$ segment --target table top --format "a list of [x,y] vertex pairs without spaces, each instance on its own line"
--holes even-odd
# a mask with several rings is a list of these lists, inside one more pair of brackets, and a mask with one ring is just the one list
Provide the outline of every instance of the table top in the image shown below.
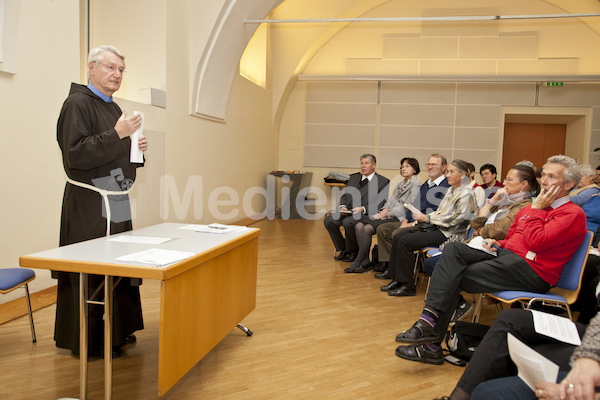
[[[229,250],[258,237],[261,229],[249,228],[242,231],[225,234],[202,233],[187,229],[180,229],[189,224],[171,223],[164,223],[118,234],[82,242],[35,253],[20,257],[20,266],[70,272],[80,272],[105,275],[166,280],[215,257]],[[116,260],[119,257],[152,248],[190,252],[193,256],[176,263],[161,267],[133,265]],[[161,244],[124,243],[108,240],[119,236],[136,236],[165,237],[172,238]]]

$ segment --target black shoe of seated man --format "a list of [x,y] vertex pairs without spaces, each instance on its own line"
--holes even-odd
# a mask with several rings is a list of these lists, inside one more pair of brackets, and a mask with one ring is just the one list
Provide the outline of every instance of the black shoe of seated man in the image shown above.
[[423,320],[419,319],[413,325],[410,329],[401,333],[396,336],[396,342],[403,343],[417,344],[434,343],[440,342],[441,340],[438,334],[436,333],[435,328],[430,325]]
[[377,273],[373,276],[377,279],[392,279],[389,274],[387,269],[383,272],[381,273]]
[[415,296],[416,294],[416,288],[414,287],[410,288],[405,285],[396,288],[388,291],[388,295],[391,296],[403,297],[406,296]]
[[392,279],[392,281],[386,285],[380,287],[380,291],[389,292],[389,290],[393,290],[401,286],[403,284]]
[[131,344],[136,343],[137,339],[135,335],[133,334],[129,335],[125,338],[125,344]]
[[342,261],[345,262],[352,262],[356,260],[357,254],[354,252],[351,252],[347,253],[346,257],[344,257]]
[[443,353],[441,349],[433,350],[428,347],[424,344],[419,345],[398,346],[395,352],[398,357],[409,360],[414,361],[437,365],[440,365],[444,363]]
[[342,250],[336,255],[334,257],[335,260],[342,260],[349,254],[344,250]]
[[381,262],[380,262],[373,264],[373,270],[377,273],[381,273],[387,270],[385,263]]

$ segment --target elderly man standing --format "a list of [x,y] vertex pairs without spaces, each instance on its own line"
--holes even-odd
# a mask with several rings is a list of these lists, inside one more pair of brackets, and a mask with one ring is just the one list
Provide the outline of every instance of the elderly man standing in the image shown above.
[[[387,200],[389,187],[389,179],[375,172],[376,164],[376,157],[371,154],[365,154],[360,157],[361,172],[350,175],[348,183],[342,192],[337,210],[325,218],[324,222],[336,249],[339,253],[335,256],[335,260],[342,260],[346,262],[351,262],[355,260],[358,246],[354,229],[356,225],[360,220],[362,215],[375,215]],[[339,228],[344,225],[345,239]]]
[[543,168],[541,182],[542,191],[531,205],[519,210],[505,240],[485,239],[485,247],[490,253],[474,249],[463,243],[450,243],[446,246],[430,280],[430,284],[421,316],[411,328],[397,335],[396,342],[411,344],[407,346],[397,346],[396,355],[405,359],[434,364],[442,364],[444,360],[440,344],[448,326],[453,311],[456,307],[460,297],[460,292],[481,293],[505,290],[519,290],[545,293],[558,282],[563,268],[583,241],[586,230],[586,217],[581,208],[570,201],[568,194],[579,183],[580,175],[576,162],[572,158],[560,155],[549,158]]
[[[446,179],[445,174],[447,167],[447,159],[441,154],[435,153],[430,156],[426,165],[429,179],[420,186],[420,194],[412,204],[424,214],[430,213],[436,210],[450,185]],[[412,227],[415,222],[412,213],[408,211],[406,217],[403,221],[387,223],[379,226],[377,229],[378,251],[379,261],[385,263],[384,271],[374,275],[378,279],[391,279],[387,268],[390,258],[393,239],[395,235],[399,233],[401,229]]]
[[[94,188],[125,192],[135,181],[137,168],[145,164],[130,162],[131,136],[143,124],[141,115],[128,116],[113,100],[112,96],[120,87],[125,69],[124,55],[113,46],[101,46],[90,51],[88,58],[88,85],[71,84],[70,92],[62,107],[57,126],[57,140],[62,153],[64,168],[69,180],[66,185],[63,198],[60,234],[60,246],[105,236],[108,223],[112,234],[132,230],[128,194],[109,196],[110,221],[108,221],[103,198]],[[71,349],[74,354],[79,352],[79,274],[56,272],[52,275],[58,278],[55,336],[56,347]],[[113,357],[120,355],[122,345],[136,341],[132,333],[143,328],[139,287],[132,284],[131,278],[122,278],[114,289],[113,340]],[[103,313],[101,307],[91,306],[89,313],[89,334],[88,338],[90,355],[103,357]],[[102,276],[90,275],[87,279],[91,294],[103,281]],[[141,135],[137,145],[142,152],[148,148],[148,141]]]

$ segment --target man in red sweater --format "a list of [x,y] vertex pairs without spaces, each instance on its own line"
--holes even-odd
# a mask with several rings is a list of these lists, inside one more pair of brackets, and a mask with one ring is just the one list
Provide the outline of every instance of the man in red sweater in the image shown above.
[[581,176],[574,159],[560,155],[549,158],[543,168],[541,183],[542,191],[531,205],[524,208],[517,214],[505,240],[484,239],[485,247],[490,253],[470,247],[463,243],[450,243],[446,246],[431,278],[429,289],[421,316],[410,329],[397,335],[396,342],[410,344],[396,348],[396,355],[405,359],[441,365],[444,360],[440,344],[446,331],[453,311],[458,304],[460,292],[481,293],[505,290],[518,290],[545,293],[558,282],[563,268],[582,242],[586,231],[586,217],[581,208],[570,201],[568,194],[579,182]]

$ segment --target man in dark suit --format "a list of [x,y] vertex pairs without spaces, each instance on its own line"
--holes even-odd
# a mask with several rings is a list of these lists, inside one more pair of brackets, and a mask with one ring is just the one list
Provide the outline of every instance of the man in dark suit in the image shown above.
[[[351,174],[347,185],[343,190],[337,210],[325,218],[324,223],[338,252],[334,259],[349,262],[354,261],[358,248],[354,227],[359,222],[362,215],[375,215],[387,200],[389,187],[389,179],[375,172],[376,164],[376,157],[371,154],[365,154],[360,157],[361,167],[361,173]],[[344,226],[345,239],[340,230],[342,225]]]

